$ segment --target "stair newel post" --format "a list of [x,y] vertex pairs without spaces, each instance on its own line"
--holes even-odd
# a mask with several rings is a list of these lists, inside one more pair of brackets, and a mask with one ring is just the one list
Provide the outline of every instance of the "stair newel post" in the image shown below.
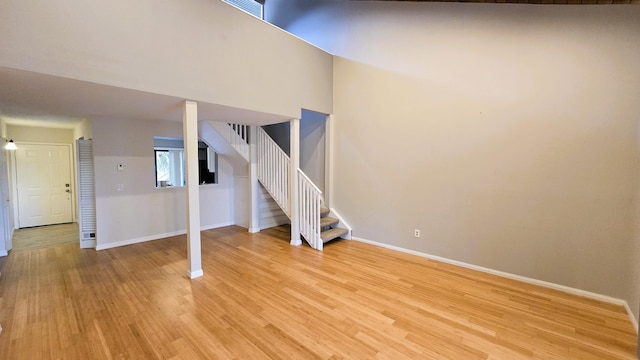
[[329,208],[333,205],[332,197],[333,183],[333,143],[334,119],[334,115],[327,115],[325,125],[325,162],[324,166],[325,170],[324,201],[326,207]]
[[260,216],[259,209],[259,195],[258,172],[258,151],[256,126],[249,126],[249,175],[250,197],[250,206],[249,233],[255,233],[260,231],[259,216]]
[[290,202],[291,234],[290,245],[298,246],[302,244],[300,233],[300,215],[298,210],[299,206],[298,195],[298,174],[300,154],[300,119],[292,119],[290,122],[290,160],[289,183],[290,192],[289,195]]

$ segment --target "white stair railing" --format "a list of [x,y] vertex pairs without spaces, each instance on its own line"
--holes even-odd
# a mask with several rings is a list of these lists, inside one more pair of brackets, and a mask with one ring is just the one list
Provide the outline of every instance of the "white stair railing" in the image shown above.
[[257,127],[257,139],[256,139],[258,159],[257,164],[257,173],[258,179],[273,198],[283,210],[288,217],[291,218],[290,193],[290,186],[289,181],[291,168],[289,156],[281,149],[261,127]]
[[236,150],[249,162],[249,126],[245,125],[235,124],[229,123],[229,141],[232,147]]
[[314,183],[298,168],[298,207],[300,226],[300,232],[313,249],[322,250],[323,246],[323,242],[321,236],[320,214],[322,201],[322,193]]

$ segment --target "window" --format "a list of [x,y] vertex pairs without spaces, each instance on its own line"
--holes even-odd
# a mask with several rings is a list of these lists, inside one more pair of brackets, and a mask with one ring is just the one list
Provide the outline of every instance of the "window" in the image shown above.
[[263,19],[263,10],[264,0],[260,1],[252,0],[223,0],[226,2],[240,9],[261,19]]
[[[184,146],[182,139],[154,137],[155,186],[157,188],[185,186],[186,182],[185,171]],[[218,182],[217,175],[217,153],[207,146],[204,142],[200,141],[198,150],[199,180],[199,184],[210,184]]]
[[176,149],[154,148],[155,156],[156,187],[181,186],[185,186],[184,169],[184,153],[183,149]]

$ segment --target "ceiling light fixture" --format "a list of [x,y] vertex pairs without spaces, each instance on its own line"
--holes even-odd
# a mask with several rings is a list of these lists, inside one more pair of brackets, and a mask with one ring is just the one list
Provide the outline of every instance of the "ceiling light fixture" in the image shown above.
[[13,140],[11,138],[10,142],[9,140],[5,146],[5,149],[8,150],[17,150],[17,147]]

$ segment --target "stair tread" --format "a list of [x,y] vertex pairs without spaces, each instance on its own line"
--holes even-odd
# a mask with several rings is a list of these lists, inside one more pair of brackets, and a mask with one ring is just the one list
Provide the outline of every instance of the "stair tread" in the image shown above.
[[321,232],[321,238],[324,244],[325,243],[348,233],[348,230],[343,228],[332,228]]
[[330,226],[338,223],[340,221],[336,218],[328,217],[322,217],[320,220],[320,226],[323,227]]
[[320,210],[321,216],[325,216],[329,214],[330,213],[330,209],[325,207],[321,207]]

